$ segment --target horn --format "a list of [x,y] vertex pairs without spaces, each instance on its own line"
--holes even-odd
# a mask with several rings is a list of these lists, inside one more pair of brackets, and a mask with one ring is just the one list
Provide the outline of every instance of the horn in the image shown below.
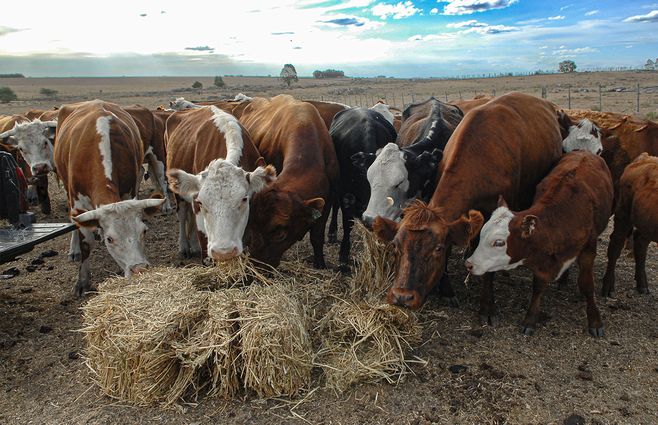
[[78,215],[74,217],[72,217],[74,221],[81,223],[92,220],[99,220],[100,218],[100,213],[99,209],[95,209]]
[[386,199],[388,206],[393,206],[394,204],[394,200],[393,198],[389,196],[390,197],[386,197]]
[[50,120],[52,121],[48,121],[42,122],[48,127],[52,127],[56,128],[58,123],[57,120]]
[[15,127],[10,130],[0,133],[0,139],[8,138],[9,137],[14,136],[16,131],[16,127]]
[[150,198],[148,199],[139,200],[133,201],[137,204],[136,205],[143,209],[160,206],[164,203],[165,199],[163,198]]

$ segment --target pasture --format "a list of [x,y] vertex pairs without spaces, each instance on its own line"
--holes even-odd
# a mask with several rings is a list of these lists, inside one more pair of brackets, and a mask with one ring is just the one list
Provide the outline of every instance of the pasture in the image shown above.
[[[81,308],[87,300],[74,298],[72,291],[79,265],[66,261],[70,238],[61,237],[41,245],[15,262],[2,265],[0,271],[13,267],[20,269],[18,277],[0,282],[0,422],[7,423],[284,423],[363,424],[378,423],[410,424],[455,423],[527,424],[561,423],[574,413],[585,418],[588,424],[658,423],[658,300],[657,294],[658,247],[650,245],[647,266],[650,294],[641,296],[635,289],[633,261],[624,254],[618,263],[616,293],[606,301],[599,296],[600,280],[604,273],[611,222],[600,238],[595,266],[597,299],[606,328],[606,336],[597,340],[587,335],[584,306],[576,286],[576,272],[562,288],[552,283],[543,298],[541,321],[534,337],[525,337],[518,330],[531,294],[532,276],[525,268],[498,274],[495,287],[500,320],[496,327],[480,326],[477,316],[479,289],[475,280],[462,285],[466,275],[461,250],[453,250],[448,269],[461,305],[453,308],[433,293],[418,315],[422,326],[422,341],[410,354],[414,373],[397,385],[363,384],[339,394],[325,388],[309,388],[300,398],[261,400],[249,393],[241,400],[202,399],[198,404],[182,405],[179,409],[137,408],[116,402],[101,395],[81,357],[84,351]],[[566,84],[581,88],[642,86],[641,115],[658,111],[658,92],[658,74],[632,73],[577,74],[472,80],[302,80],[287,91],[275,79],[227,77],[225,89],[174,91],[199,80],[208,88],[213,78],[1,79],[0,84],[14,88],[20,100],[0,107],[2,115],[94,98],[125,104],[139,103],[152,108],[178,96],[200,100],[243,92],[254,96],[269,96],[283,92],[300,97],[351,102],[350,96],[380,97],[389,93],[388,102],[401,108],[401,98],[391,102],[391,92],[419,98],[447,93],[450,100],[471,96],[518,90],[540,96],[542,86],[549,86],[548,99],[566,107],[564,100]],[[154,266],[179,266],[196,262],[177,258],[177,215],[149,217],[145,253]],[[68,221],[64,189],[51,174],[50,183],[53,212],[48,218],[37,211],[38,221]],[[92,255],[94,285],[120,271],[101,243]],[[607,92],[603,94],[604,111],[634,113],[635,92]],[[307,236],[286,253],[284,260],[302,261],[312,253]],[[573,94],[573,108],[592,108],[598,105],[598,91]],[[338,265],[338,245],[328,244],[325,248],[329,269],[321,273],[332,278]],[[38,92],[43,86],[60,91],[58,100],[42,99]],[[147,197],[154,187],[150,181],[141,185],[141,197]],[[51,250],[58,255],[41,258],[41,253]]]

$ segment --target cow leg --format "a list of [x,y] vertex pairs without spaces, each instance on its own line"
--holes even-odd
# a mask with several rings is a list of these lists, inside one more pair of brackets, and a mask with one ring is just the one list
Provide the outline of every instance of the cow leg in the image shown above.
[[644,294],[649,294],[645,265],[648,247],[651,241],[645,237],[636,229],[633,234],[633,253],[635,261],[635,272],[636,288],[639,293]]
[[562,276],[557,280],[558,290],[562,290],[566,288],[568,284],[569,280],[569,274],[570,270],[569,268],[563,272]]
[[190,258],[190,246],[188,237],[188,229],[187,220],[188,216],[187,211],[190,207],[189,203],[179,198],[177,204],[178,205],[177,212],[179,224],[179,256],[183,258]]
[[497,322],[497,318],[494,293],[494,279],[495,273],[486,273],[481,279],[480,306],[479,314],[481,323],[484,325],[488,325],[495,326]]
[[534,276],[533,277],[533,292],[529,308],[525,317],[522,323],[522,333],[525,335],[530,335],[534,334],[540,313],[540,307],[541,297],[548,285],[548,281],[543,281]]
[[70,243],[70,247],[68,255],[68,259],[73,262],[76,262],[81,260],[80,242],[79,231],[77,230],[72,233]]
[[165,200],[161,207],[161,212],[166,215],[170,215],[173,211],[168,194],[167,187],[168,189],[165,173],[165,164],[157,158],[155,154],[149,153],[147,157],[150,175],[154,177],[154,183],[159,192],[162,194]]
[[350,236],[354,218],[353,219],[352,214],[344,210],[342,211],[343,231],[343,238],[341,242],[340,250],[339,255],[339,260],[342,266],[349,270],[349,266],[348,266],[350,254],[351,245],[351,241]]
[[79,232],[80,249],[81,255],[81,262],[78,279],[74,291],[76,296],[80,297],[90,290],[91,271],[89,258],[95,244],[94,231],[82,227],[76,232]]
[[197,230],[195,235],[193,236],[195,237],[199,244],[202,262],[205,264],[207,263],[211,265],[212,261],[205,261],[208,257],[207,244],[208,244],[206,235],[202,232]]
[[313,263],[315,268],[320,269],[326,268],[323,249],[325,227],[329,212],[328,207],[323,214],[310,228],[310,241],[313,248]]
[[26,199],[29,205],[34,205],[38,204],[39,199],[38,192],[37,188],[35,184],[29,184],[26,191]]
[[603,278],[602,287],[602,296],[607,297],[611,296],[614,290],[615,282],[615,273],[616,263],[622,251],[627,236],[631,233],[632,229],[628,220],[619,219],[619,221],[615,215],[614,225],[614,229],[610,237],[610,241],[607,251],[608,262],[605,274]]
[[440,298],[447,298],[448,302],[451,307],[459,307],[459,300],[456,296],[453,288],[451,284],[449,275],[448,274],[448,260],[451,254],[452,246],[448,246],[446,253],[446,259],[443,273],[438,285],[438,290]]
[[[586,298],[587,306],[588,329],[590,334],[595,337],[602,337],[604,334],[604,328],[599,311],[596,305],[594,295],[594,280],[593,273],[594,261],[596,254],[596,240],[592,241],[583,250],[578,257],[579,271],[578,284],[580,292]],[[621,245],[623,247],[623,237]]]
[[37,195],[42,213],[47,215],[51,213],[51,203],[48,190],[48,176],[38,176],[36,184]]
[[[335,197],[332,203],[331,219],[328,232],[328,242],[333,244],[338,242],[337,239],[337,229],[338,211],[340,207],[339,197]],[[345,222],[343,225],[345,226]]]

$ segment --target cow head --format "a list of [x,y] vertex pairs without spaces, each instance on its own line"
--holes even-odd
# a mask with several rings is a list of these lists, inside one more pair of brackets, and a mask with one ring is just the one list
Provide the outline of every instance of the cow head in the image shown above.
[[169,101],[170,109],[176,111],[180,111],[190,109],[195,109],[202,108],[202,106],[198,105],[186,100],[183,97],[177,98],[173,101]]
[[322,216],[325,205],[325,200],[321,198],[303,199],[294,193],[273,187],[269,187],[254,196],[249,222],[245,235],[251,255],[258,260],[275,267],[279,265],[283,253],[296,242],[302,239],[314,222]]
[[428,294],[441,278],[445,267],[448,247],[453,244],[464,246],[476,235],[482,225],[482,215],[476,211],[470,211],[468,217],[464,216],[450,222],[444,220],[437,209],[430,207],[419,200],[404,210],[404,217],[400,223],[381,217],[375,219],[373,229],[378,238],[387,242],[392,242],[396,253],[397,271],[393,285],[389,290],[387,297],[389,303],[416,309],[422,306]]
[[141,200],[127,200],[101,206],[91,211],[77,210],[72,210],[72,218],[78,225],[93,229],[100,228],[109,253],[123,270],[126,277],[143,270],[149,264],[144,253],[144,237],[148,228],[143,221],[144,215],[151,215],[156,213],[165,200],[160,198],[153,198]]
[[490,272],[513,269],[524,263],[523,259],[518,257],[512,252],[523,252],[520,246],[527,242],[533,236],[538,220],[536,216],[529,215],[521,216],[511,211],[501,196],[498,203],[498,207],[492,214],[490,218],[481,229],[479,244],[473,253],[467,260],[465,264],[469,272],[477,276]]
[[563,141],[562,144],[564,152],[570,152],[574,150],[585,150],[597,155],[601,154],[603,149],[602,140],[602,131],[593,122],[587,119],[583,119],[576,125],[569,126],[568,135]]
[[252,172],[248,172],[224,159],[218,159],[211,162],[204,172],[194,175],[178,169],[169,170],[167,174],[171,190],[193,205],[198,230],[206,235],[208,256],[216,260],[226,260],[240,255],[243,251],[242,240],[249,216],[251,197],[261,191],[276,178],[276,171],[273,166],[258,167]]
[[53,143],[55,136],[57,121],[47,121],[43,122],[38,119],[30,122],[16,123],[12,129],[0,134],[0,143],[17,148],[21,153],[23,157],[30,166],[33,175],[45,175],[54,170],[53,153]]
[[379,113],[392,125],[393,125],[394,121],[394,116],[390,109],[389,105],[382,102],[383,101],[379,101],[374,105],[373,106],[369,108]]

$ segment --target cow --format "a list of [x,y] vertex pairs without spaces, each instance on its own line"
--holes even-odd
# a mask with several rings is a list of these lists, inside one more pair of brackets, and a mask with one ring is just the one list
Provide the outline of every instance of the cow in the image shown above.
[[326,126],[327,130],[329,130],[336,114],[342,111],[350,108],[350,106],[341,103],[324,101],[304,100],[304,101],[314,106],[318,111],[320,115]]
[[400,129],[402,118],[402,113],[397,109],[391,107],[380,99],[376,104],[369,108],[376,111],[383,115],[393,126],[397,133]]
[[366,169],[371,191],[369,202],[363,216],[363,222],[370,227],[375,217],[380,216],[397,221],[408,202],[416,198],[428,200],[436,188],[438,164],[442,157],[442,152],[451,135],[463,117],[462,113],[457,107],[440,102],[432,97],[426,101],[408,106],[403,113],[403,122],[397,137],[397,143],[389,143],[376,154],[363,152],[361,156],[362,166]]
[[[501,196],[497,208],[482,228],[478,246],[465,264],[470,273],[477,276],[501,270],[511,270],[523,264],[534,273],[532,301],[522,324],[522,332],[527,335],[534,333],[539,316],[541,297],[549,283],[558,280],[576,260],[579,266],[578,286],[587,303],[587,314],[589,334],[600,338],[604,333],[604,327],[594,299],[594,283],[593,270],[598,237],[606,228],[612,211],[613,197],[612,178],[604,160],[588,151],[574,151],[563,156],[553,170],[538,185],[534,201],[531,207],[519,212],[512,212]],[[481,223],[485,218],[477,211],[473,220]]]
[[[227,260],[243,253],[243,235],[249,216],[251,197],[276,179],[273,166],[257,167],[260,156],[248,133],[233,116],[212,105],[173,115],[167,122],[168,177],[171,189],[178,195],[179,237],[179,251],[182,256],[188,257],[201,253],[203,258],[207,255],[216,261]],[[202,234],[200,247],[197,237],[197,230]],[[195,219],[189,220],[190,212],[194,214]]]
[[28,191],[28,197],[30,202],[38,201],[44,214],[51,214],[51,205],[48,190],[48,174],[54,170],[53,159],[53,147],[57,121],[42,121],[38,118],[33,121],[22,115],[13,115],[0,120],[0,144],[4,145],[8,150],[18,150],[17,160],[22,166],[23,171],[30,184]]
[[619,195],[617,204],[615,209],[614,226],[607,252],[608,262],[602,285],[602,295],[606,297],[611,296],[615,286],[615,266],[624,245],[624,240],[629,236],[633,235],[633,252],[635,263],[635,272],[636,288],[639,293],[649,293],[645,266],[648,246],[651,241],[658,241],[658,213],[656,209],[658,198],[658,158],[645,153],[641,154],[629,165],[625,169],[621,176],[619,183]]
[[[405,209],[401,222],[381,217],[374,219],[373,231],[383,241],[392,241],[397,251],[397,276],[387,295],[388,302],[416,309],[422,306],[428,294],[443,277],[448,252],[452,245],[465,246],[477,235],[477,222],[469,214],[469,210],[478,210],[487,218],[496,208],[498,198],[501,193],[514,208],[521,209],[531,205],[536,186],[555,164],[562,154],[560,132],[556,112],[549,102],[525,94],[513,92],[497,98],[466,114],[448,142],[441,165],[441,178],[429,203],[417,201]],[[486,274],[483,280],[480,301],[480,318],[487,323],[494,324],[496,319],[493,289],[493,274]]]
[[182,97],[179,97],[174,100],[169,102],[169,108],[174,111],[180,111],[190,109],[197,109],[203,106],[186,100]]
[[483,95],[476,95],[473,99],[454,101],[448,102],[451,104],[457,106],[465,115],[471,110],[487,103],[495,97]]
[[149,171],[149,176],[154,177],[156,189],[163,195],[165,201],[161,208],[162,213],[169,214],[173,211],[167,195],[167,183],[165,173],[166,156],[164,142],[164,134],[160,125],[155,116],[155,113],[144,107],[139,105],[123,106],[123,109],[131,115],[137,125],[143,145],[144,155],[144,162],[148,163]]
[[59,107],[53,107],[53,109],[49,110],[32,109],[26,112],[24,115],[26,117],[30,120],[40,119],[42,121],[50,121],[57,120],[58,111]]
[[563,152],[567,153],[576,150],[586,150],[597,155],[601,154],[603,150],[602,140],[603,134],[600,128],[590,120],[585,118],[578,121],[572,120],[568,115],[564,114],[560,119],[561,123],[561,132],[563,140]]
[[72,236],[69,257],[73,261],[81,261],[78,277],[74,292],[80,297],[90,289],[91,270],[89,258],[95,244],[94,231],[101,228],[104,242],[110,254],[121,268],[126,276],[140,272],[149,265],[144,253],[144,236],[147,229],[142,216],[156,213],[165,199],[136,199],[143,171],[142,164],[144,153],[138,127],[132,117],[118,105],[98,100],[62,106],[59,112],[54,158],[57,171],[66,191],[72,220],[79,226]]
[[334,145],[340,169],[340,180],[337,194],[332,211],[332,218],[329,229],[329,240],[335,239],[337,224],[337,211],[339,205],[342,212],[343,224],[343,238],[341,244],[339,258],[342,265],[348,264],[351,244],[350,237],[351,228],[355,218],[360,218],[367,206],[370,195],[370,187],[363,168],[358,157],[352,158],[358,153],[366,153],[374,155],[377,150],[382,148],[388,143],[393,143],[396,138],[395,129],[387,119],[375,110],[363,108],[350,108],[337,113],[329,131]]
[[279,173],[276,181],[270,184],[263,190],[253,196],[249,221],[245,234],[251,254],[257,259],[275,267],[279,264],[283,253],[310,230],[310,237],[313,248],[313,263],[316,268],[326,268],[323,251],[325,225],[327,220],[339,174],[335,151],[326,126],[316,108],[311,104],[296,100],[288,95],[280,95],[270,99],[258,98],[251,101],[240,117],[240,121],[249,132],[258,150],[268,164],[273,165]]

